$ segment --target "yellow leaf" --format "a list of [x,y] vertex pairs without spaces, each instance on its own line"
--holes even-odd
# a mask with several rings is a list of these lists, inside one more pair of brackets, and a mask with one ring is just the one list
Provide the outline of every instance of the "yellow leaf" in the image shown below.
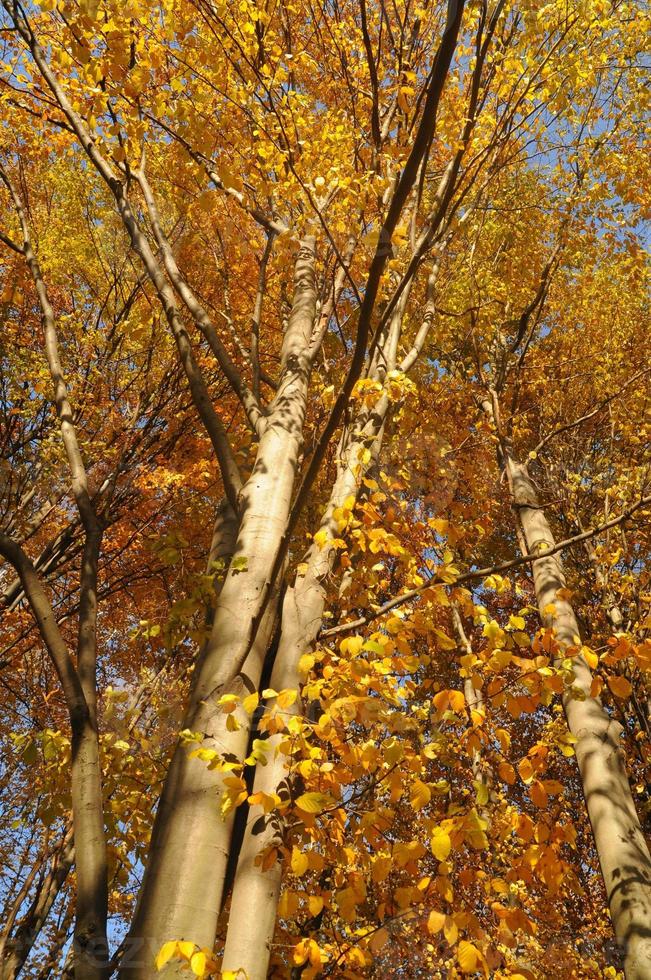
[[288,708],[296,701],[298,693],[295,689],[285,689],[278,694],[277,701],[278,706],[283,710]]
[[316,851],[312,850],[307,852],[309,869],[315,871],[322,871],[325,865],[325,861],[323,855]]
[[309,940],[302,940],[294,947],[292,959],[295,965],[300,966],[307,962],[309,955]]
[[508,732],[504,729],[501,728],[496,730],[496,735],[500,743],[501,750],[504,755],[509,751],[511,743],[511,738]]
[[432,934],[436,934],[442,930],[446,921],[446,914],[433,910],[428,917],[427,925],[428,931]]
[[543,781],[543,785],[546,792],[550,795],[557,795],[563,793],[564,789],[563,784],[556,780],[550,779]]
[[259,700],[259,696],[257,692],[254,692],[243,699],[242,706],[247,713],[248,714],[252,714],[258,706]]
[[451,916],[446,916],[444,927],[444,935],[447,942],[451,946],[458,940],[458,928],[454,920]]
[[433,631],[437,639],[437,646],[443,650],[451,650],[456,649],[457,643],[445,633],[445,632],[438,628],[434,628]]
[[323,963],[320,947],[318,945],[314,940],[310,939],[309,942],[309,960],[311,967],[319,969]]
[[491,620],[484,625],[482,631],[484,636],[495,643],[495,645],[499,645],[503,644],[505,640],[505,636],[504,632],[495,620]]
[[487,784],[480,780],[472,780],[476,791],[476,802],[478,806],[484,806],[489,801],[489,790]]
[[629,681],[624,677],[620,675],[610,675],[607,680],[609,688],[614,695],[619,698],[628,698],[632,692],[632,687]]
[[297,893],[289,891],[285,891],[281,896],[278,906],[278,913],[281,918],[290,918],[294,916],[298,909],[299,905],[299,897]]
[[193,954],[190,961],[190,966],[193,973],[198,977],[203,977],[205,973],[207,961],[206,954],[202,951],[198,951]]
[[357,656],[360,652],[364,643],[362,636],[351,636],[341,641],[340,646],[341,653],[347,653],[353,656]]
[[226,694],[221,696],[217,702],[224,712],[230,712],[234,711],[239,700],[239,696],[232,694]]
[[310,896],[308,900],[308,906],[311,916],[316,917],[320,913],[324,905],[324,901],[322,897],[318,896]]
[[419,779],[416,779],[412,785],[410,799],[412,805],[415,810],[420,810],[430,802],[431,798],[431,791],[427,785]]
[[393,858],[400,867],[405,867],[411,860],[417,860],[425,854],[425,849],[421,843],[417,841],[411,841],[407,842],[398,842],[393,845]]
[[320,792],[312,792],[303,794],[296,799],[296,804],[299,808],[307,813],[314,814],[319,814],[329,807],[335,802],[332,797]]
[[526,784],[530,783],[533,778],[534,772],[532,764],[528,758],[523,758],[518,766],[518,771],[522,780]]
[[453,711],[458,714],[464,711],[466,702],[463,692],[454,690],[449,691],[450,701],[450,705]]
[[521,616],[511,615],[509,618],[509,623],[514,629],[519,630],[523,630],[526,624],[525,619]]
[[377,954],[381,948],[385,945],[389,938],[389,931],[385,928],[381,928],[376,932],[374,933],[368,945],[371,950],[374,954]]
[[516,775],[513,766],[503,761],[499,766],[499,772],[500,778],[510,785],[514,784],[516,780]]
[[325,528],[323,528],[315,534],[313,538],[314,542],[320,549],[324,548],[329,538],[329,531]]
[[440,827],[435,827],[431,839],[431,849],[434,856],[440,861],[445,861],[449,855],[451,850],[451,841],[448,833]]
[[374,882],[379,883],[385,880],[391,871],[392,861],[391,857],[387,855],[378,855],[373,858],[371,866],[371,877]]
[[268,794],[262,791],[258,791],[247,798],[250,805],[261,805],[265,814],[271,812],[281,802],[280,797],[276,794]]
[[494,670],[498,667],[503,669],[511,663],[513,656],[510,651],[499,648],[494,651],[494,652],[490,660],[490,665]]
[[445,711],[449,704],[449,690],[442,690],[435,694],[433,698],[433,703],[436,709],[441,712]]
[[226,720],[226,726],[227,730],[232,732],[240,730],[241,727],[234,715],[229,713]]
[[291,859],[291,870],[295,875],[300,876],[306,872],[308,868],[308,858],[306,854],[300,851],[297,847],[293,847]]
[[479,950],[474,945],[467,941],[463,940],[459,944],[457,951],[457,959],[462,972],[467,974],[476,973],[483,961],[483,957]]
[[179,941],[177,944],[178,952],[181,957],[187,960],[190,960],[192,956],[195,949],[195,943],[188,941]]
[[225,790],[221,805],[223,814],[225,814],[245,801],[249,797],[245,781],[238,776],[228,776],[223,779]]
[[600,697],[603,687],[603,680],[600,676],[595,676],[592,680],[590,691],[590,698],[596,698]]
[[242,191],[242,182],[241,178],[233,173],[226,167],[222,165],[219,165],[218,170],[218,175],[221,182],[226,189],[234,189],[238,191]]
[[530,796],[535,806],[541,809],[546,809],[548,802],[548,794],[543,785],[539,780],[535,780],[530,787]]
[[598,667],[599,661],[598,655],[596,653],[586,646],[581,646],[581,655],[589,667],[594,670]]
[[255,859],[255,866],[260,867],[263,872],[270,870],[274,865],[278,856],[278,849],[271,847],[261,852]]
[[156,967],[159,972],[176,953],[177,949],[177,941],[168,941],[161,947],[156,957],[155,962]]
[[488,840],[485,833],[488,823],[480,817],[474,806],[467,815],[464,822],[464,828],[465,838],[475,850],[484,849],[488,847]]

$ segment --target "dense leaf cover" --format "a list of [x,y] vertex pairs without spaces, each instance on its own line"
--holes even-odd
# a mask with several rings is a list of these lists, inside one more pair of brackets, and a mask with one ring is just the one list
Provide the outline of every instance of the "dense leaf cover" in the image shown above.
[[394,0],[42,0],[37,4],[3,0],[0,18],[0,746],[0,978],[106,977],[343,978],[578,978],[651,976],[651,794],[651,431],[646,226],[649,217],[648,94],[642,61],[650,16],[636,0]]

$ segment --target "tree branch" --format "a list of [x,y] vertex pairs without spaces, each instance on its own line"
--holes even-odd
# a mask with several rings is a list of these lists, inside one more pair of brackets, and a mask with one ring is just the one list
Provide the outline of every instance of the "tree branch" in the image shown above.
[[641,377],[651,372],[651,367],[638,372],[622,385],[622,387],[616,392],[604,399],[595,409],[567,424],[559,427],[543,438],[537,445],[533,451],[538,455],[550,441],[557,436],[578,426],[592,418],[599,413],[609,404],[618,397],[632,384]]
[[320,640],[326,638],[363,627],[395,608],[418,597],[438,583],[451,587],[457,587],[465,582],[483,578],[547,557],[576,544],[587,540],[626,521],[635,511],[651,502],[651,495],[641,498],[615,518],[603,524],[557,543],[553,547],[537,553],[529,553],[499,564],[463,573],[452,582],[448,582],[434,575],[424,585],[392,598],[372,612],[351,622],[338,625],[322,631],[319,635]]
[[242,404],[252,428],[257,431],[263,416],[258,400],[244,383],[238,371],[218,336],[216,329],[206,310],[180,272],[168,240],[162,229],[155,199],[142,166],[133,173],[142,191],[156,242],[160,249],[164,265],[174,290],[185,305],[204,336],[229,383]]

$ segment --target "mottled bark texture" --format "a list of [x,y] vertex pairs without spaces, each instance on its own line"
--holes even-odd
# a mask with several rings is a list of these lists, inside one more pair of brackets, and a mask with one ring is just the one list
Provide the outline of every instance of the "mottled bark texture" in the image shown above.
[[[592,674],[583,656],[574,657],[574,681],[571,689],[562,697],[569,730],[576,739],[575,750],[586,804],[605,885],[615,935],[623,952],[626,980],[648,980],[651,976],[651,859],[634,803],[624,764],[623,754],[619,741],[622,727],[607,712],[598,698],[591,697]],[[537,603],[544,625],[554,629],[561,648],[580,646],[579,627],[570,602],[558,594],[566,585],[559,554],[543,556],[556,543],[526,466],[507,455],[505,468],[529,553],[540,553],[543,557],[533,563],[533,576]]]
[[[239,522],[233,558],[216,603],[211,635],[199,659],[183,727],[203,734],[205,748],[214,748],[224,756],[242,761],[247,747],[251,719],[242,712],[238,731],[228,731],[219,699],[225,692],[244,696],[258,689],[264,660],[273,631],[278,601],[277,584],[269,581],[286,527],[300,454],[310,368],[309,345],[316,314],[315,245],[313,237],[303,240],[295,267],[295,290],[292,309],[283,340],[279,386],[262,430],[255,465],[237,500]],[[212,947],[221,906],[233,824],[233,810],[224,819],[219,807],[223,778],[199,759],[191,757],[182,741],[175,751],[157,812],[145,876],[120,976],[151,978],[154,958],[161,945],[169,939],[188,939],[202,947]],[[180,963],[170,962],[159,975],[166,978],[180,975]],[[260,618],[262,603],[267,607]]]

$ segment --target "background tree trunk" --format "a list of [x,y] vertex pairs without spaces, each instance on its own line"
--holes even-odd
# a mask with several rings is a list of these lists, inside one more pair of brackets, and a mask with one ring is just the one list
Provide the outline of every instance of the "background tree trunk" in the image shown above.
[[[606,889],[614,931],[623,952],[627,980],[647,980],[651,975],[651,858],[634,804],[619,743],[621,725],[609,717],[599,699],[591,696],[592,674],[583,657],[578,654],[574,659],[575,680],[572,686],[578,696],[569,691],[562,697],[569,730],[577,740],[575,749],[585,800]],[[561,648],[580,646],[580,632],[571,604],[557,593],[566,587],[559,555],[555,554],[533,562],[533,576],[537,602],[543,624],[554,629]],[[556,543],[526,467],[509,456],[506,460],[506,470],[529,553],[543,553]]]

